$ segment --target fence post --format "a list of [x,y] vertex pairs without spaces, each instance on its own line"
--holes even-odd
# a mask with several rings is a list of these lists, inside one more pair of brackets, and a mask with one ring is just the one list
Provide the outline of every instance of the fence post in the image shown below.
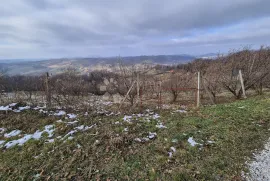
[[139,73],[137,73],[137,102],[139,102],[140,98],[140,84],[139,77]]
[[244,83],[241,70],[239,70],[239,74],[241,85],[242,90],[243,94],[243,98],[246,99],[247,98],[246,95],[245,90]]
[[48,71],[46,74],[45,81],[46,95],[46,104],[47,108],[50,108],[51,106],[51,95],[50,84],[50,80],[48,79],[50,79]]
[[197,107],[201,106],[200,105],[200,72],[198,72],[198,79],[197,82],[198,84],[197,87],[198,85],[197,90]]

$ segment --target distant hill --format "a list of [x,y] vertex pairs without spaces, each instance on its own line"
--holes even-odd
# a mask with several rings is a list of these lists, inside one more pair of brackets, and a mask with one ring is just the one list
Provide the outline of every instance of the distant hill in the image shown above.
[[127,65],[142,64],[140,63],[146,62],[150,64],[159,64],[168,65],[184,63],[194,60],[197,57],[189,55],[152,55],[148,56],[145,55],[141,56],[116,57],[110,57],[86,58],[71,58],[53,59],[37,61],[30,61],[8,60],[4,61],[4,60],[0,61],[0,68],[7,70],[7,74],[12,75],[18,75],[16,74],[25,75],[38,75],[46,72],[50,72],[54,74],[60,73],[65,69],[69,67],[75,68],[83,74],[91,71],[105,69],[109,71],[118,63],[120,62]]

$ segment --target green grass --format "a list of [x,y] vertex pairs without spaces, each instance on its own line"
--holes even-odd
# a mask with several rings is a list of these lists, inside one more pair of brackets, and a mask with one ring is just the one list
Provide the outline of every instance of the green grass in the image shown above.
[[[172,114],[168,111],[160,112],[161,118],[168,129],[157,129],[155,120],[148,124],[140,120],[133,124],[124,123],[120,125],[111,124],[117,121],[122,122],[122,117],[102,117],[80,118],[81,122],[87,125],[97,124],[97,127],[82,133],[76,134],[75,138],[66,142],[59,141],[48,144],[41,141],[29,141],[22,147],[18,146],[7,150],[2,150],[0,154],[0,180],[104,180],[108,179],[115,180],[240,180],[242,171],[247,171],[245,162],[251,158],[254,151],[261,149],[270,136],[270,99],[262,96],[232,103],[202,108],[198,110],[190,110],[187,114],[179,113]],[[0,127],[15,128],[30,132],[52,122],[53,118],[41,116],[31,112],[19,113],[21,114],[2,115]],[[145,143],[134,142],[134,138],[146,136],[149,132],[157,132],[157,138]],[[58,130],[55,135],[66,133],[73,128],[66,128],[57,123]],[[200,144],[193,147],[186,141],[191,137]],[[171,146],[175,147],[176,151],[170,159],[168,153]],[[128,133],[124,132],[124,128],[129,128]],[[35,178],[36,173],[41,176]],[[210,140],[215,142],[210,145]]]

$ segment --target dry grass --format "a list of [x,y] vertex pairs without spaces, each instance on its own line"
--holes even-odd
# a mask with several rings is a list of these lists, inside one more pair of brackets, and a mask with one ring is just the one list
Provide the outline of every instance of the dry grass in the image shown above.
[[[123,121],[123,116],[105,116],[95,115],[86,117],[81,114],[79,118],[80,124],[89,125],[97,124],[97,126],[84,132],[79,132],[74,135],[74,139],[65,142],[58,140],[53,143],[45,143],[43,139],[29,141],[23,147],[17,146],[10,149],[2,149],[0,156],[0,180],[122,180],[241,180],[241,172],[246,170],[245,163],[255,150],[261,148],[264,142],[270,135],[270,98],[262,96],[241,101],[203,108],[199,110],[189,110],[187,114],[179,113],[171,114],[171,110],[162,110],[160,120],[166,125],[167,129],[160,129],[156,128],[157,120],[153,119],[149,123],[139,119],[130,124]],[[54,123],[60,118],[46,116],[30,111],[17,114],[1,114],[0,126],[11,130],[16,128],[28,133],[52,123],[56,125],[55,137],[66,134],[76,126],[74,125],[67,126],[61,123]],[[133,139],[147,136],[149,132],[157,132],[157,137],[145,143],[138,143]],[[193,137],[195,141],[201,144],[193,147],[187,142],[189,137]],[[176,151],[170,159],[168,153],[173,145]],[[211,139],[215,143],[208,143]],[[128,127],[128,132],[123,130]],[[115,124],[118,120],[119,124]]]

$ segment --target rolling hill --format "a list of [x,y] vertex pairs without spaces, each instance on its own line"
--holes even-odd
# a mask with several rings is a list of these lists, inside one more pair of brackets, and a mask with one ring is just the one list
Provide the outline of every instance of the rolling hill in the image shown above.
[[152,64],[162,64],[168,65],[184,63],[191,61],[197,57],[189,55],[151,55],[149,56],[140,56],[118,57],[109,57],[103,58],[105,57],[91,58],[71,58],[53,59],[37,61],[23,61],[1,60],[0,65],[2,69],[6,71],[8,75],[38,75],[43,73],[48,72],[55,74],[62,72],[65,68],[71,67],[75,68],[83,74],[91,71],[105,69],[109,71],[118,63],[120,62],[127,65],[142,64],[140,63],[146,62]]

